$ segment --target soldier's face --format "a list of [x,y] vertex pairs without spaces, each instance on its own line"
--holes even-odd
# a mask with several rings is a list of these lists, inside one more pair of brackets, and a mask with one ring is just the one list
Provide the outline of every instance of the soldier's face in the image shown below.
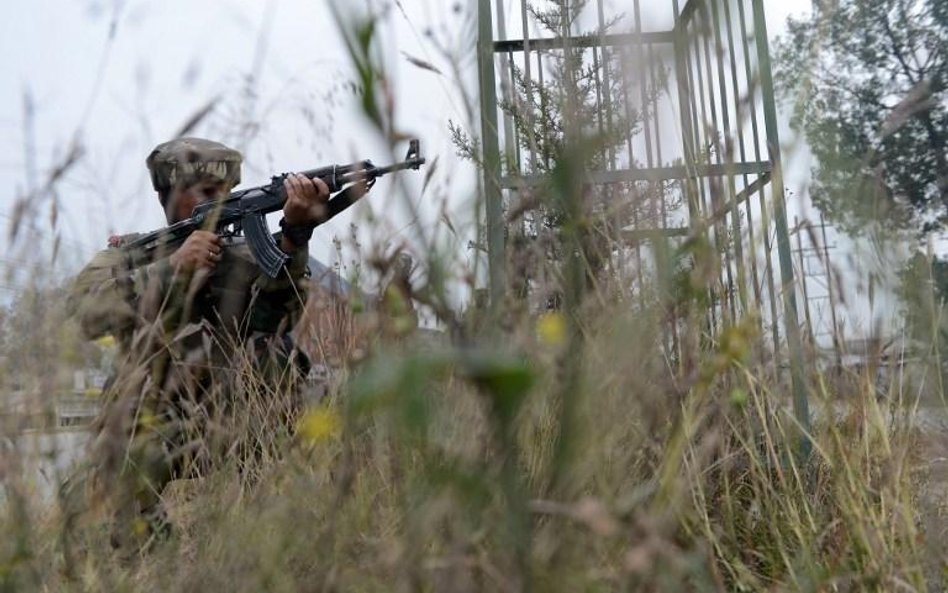
[[175,223],[190,217],[195,207],[202,203],[222,199],[228,195],[229,189],[227,182],[220,181],[205,180],[182,189],[178,187],[172,191],[166,206],[166,215],[169,223]]

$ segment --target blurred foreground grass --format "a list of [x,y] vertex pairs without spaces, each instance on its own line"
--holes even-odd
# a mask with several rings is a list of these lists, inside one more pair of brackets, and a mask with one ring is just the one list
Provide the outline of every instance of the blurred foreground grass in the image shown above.
[[[575,391],[561,392],[565,359],[574,354],[556,326],[567,322],[557,313],[520,319],[499,341],[485,336],[464,347],[401,335],[395,343],[375,342],[372,356],[334,384],[329,396],[302,413],[295,436],[282,431],[270,403],[247,400],[233,429],[267,452],[252,461],[225,461],[206,477],[175,483],[168,494],[175,534],[139,558],[116,557],[110,546],[108,521],[95,506],[75,518],[53,497],[39,497],[14,447],[3,449],[4,493],[0,578],[4,590],[227,591],[421,590],[838,591],[939,590],[945,559],[943,549],[945,478],[931,461],[945,454],[945,439],[920,428],[906,391],[880,399],[869,377],[853,375],[835,383],[815,373],[810,377],[817,414],[811,459],[801,464],[794,454],[799,433],[790,412],[788,387],[754,364],[758,338],[739,325],[701,355],[697,373],[682,380],[662,353],[660,316],[619,303],[575,312],[583,347]],[[573,415],[564,438],[564,409]]]

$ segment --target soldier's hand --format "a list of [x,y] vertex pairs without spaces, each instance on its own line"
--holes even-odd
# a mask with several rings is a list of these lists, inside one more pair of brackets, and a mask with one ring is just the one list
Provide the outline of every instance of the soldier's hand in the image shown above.
[[311,180],[305,176],[297,174],[289,174],[284,181],[284,186],[287,198],[283,208],[283,214],[286,224],[290,226],[298,226],[319,223],[325,219],[327,211],[326,206],[330,194],[328,186],[321,179],[315,178]]
[[201,269],[212,270],[221,259],[221,239],[215,233],[208,231],[194,231],[185,241],[169,258],[170,263],[178,271],[193,271]]

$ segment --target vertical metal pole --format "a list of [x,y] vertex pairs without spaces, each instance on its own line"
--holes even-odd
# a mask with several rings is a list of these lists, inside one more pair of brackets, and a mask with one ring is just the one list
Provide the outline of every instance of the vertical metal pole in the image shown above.
[[[757,193],[761,212],[761,218],[765,260],[764,274],[767,284],[771,317],[771,335],[772,339],[775,374],[779,377],[781,355],[778,319],[777,293],[774,281],[774,270],[772,254],[772,244],[770,236],[770,222],[763,183]],[[757,109],[756,105],[753,78],[751,66],[751,53],[748,45],[749,39],[746,22],[745,0],[737,0],[740,25],[740,34],[744,55],[745,74],[748,86],[748,92],[747,103],[750,107],[752,137],[755,160],[759,162],[761,158],[760,138]]]
[[627,124],[625,134],[625,139],[627,144],[628,156],[628,168],[635,168],[635,161],[632,140],[632,115],[629,97],[628,86],[629,86],[627,77],[630,70],[626,53],[620,49],[619,53],[620,67],[623,73],[626,77],[623,81],[622,85],[623,101],[622,99]]
[[[673,0],[673,7],[675,15],[674,36],[675,70],[682,135],[682,141],[686,174],[684,181],[685,195],[688,207],[690,232],[694,233],[701,224],[699,200],[695,167],[697,162],[696,133],[695,128],[698,124],[694,106],[694,99],[690,90],[694,88],[691,76],[689,55],[687,24],[681,17],[677,0]],[[695,329],[688,319],[686,322],[684,335],[679,338],[679,367],[682,372],[689,372],[696,363],[698,340]]]
[[799,258],[799,263],[800,285],[802,290],[803,300],[803,307],[806,326],[806,332],[808,343],[812,344],[814,339],[814,329],[810,309],[810,299],[807,284],[807,261],[802,240],[802,235],[798,218],[794,215],[794,228],[796,233],[797,245],[797,250]]
[[[653,118],[653,124],[656,131],[655,136],[656,155],[655,157],[657,166],[663,166],[661,143],[661,127],[659,123],[659,117],[658,108],[652,110]],[[653,94],[658,94],[654,92],[658,85],[655,73],[655,57],[652,43],[649,43],[647,52],[648,56],[648,61],[649,81],[651,85]],[[660,184],[664,185],[664,181]]]
[[[718,119],[718,103],[715,91],[714,71],[712,67],[712,61],[710,39],[716,24],[711,21],[705,2],[699,2],[697,11],[707,26],[707,30],[703,32],[704,58],[707,77],[711,120],[711,132],[707,145],[713,146],[714,160],[717,164],[724,164],[720,141],[721,130]],[[720,223],[715,222],[713,226],[714,244],[716,253],[723,261],[727,290],[719,290],[723,301],[721,307],[722,324],[729,314],[732,321],[736,318],[733,295],[734,283],[725,231]],[[708,176],[708,193],[711,206],[709,212],[713,216],[725,202],[718,185],[719,178]],[[718,284],[723,285],[725,280],[718,275]],[[699,57],[699,75],[701,65]],[[709,157],[708,162],[713,162]]]
[[498,142],[496,83],[494,61],[493,28],[491,14],[491,0],[479,0],[478,11],[478,55],[480,98],[482,155],[484,168],[483,173],[491,304],[492,310],[497,311],[503,299],[505,291],[504,264],[505,260],[504,249],[503,207],[500,183],[500,158]]
[[[648,102],[646,84],[643,79],[639,83],[641,106],[638,112],[642,118],[647,167],[651,169],[653,165],[650,122],[648,116]],[[635,0],[633,4],[635,26],[634,30],[637,37],[634,42],[636,50],[636,58],[637,62],[635,70],[641,72],[643,61],[641,34],[642,33],[639,0]],[[635,223],[637,230],[642,230],[638,213],[645,202],[637,197],[635,205]],[[641,268],[643,259],[641,255],[641,241],[637,241],[636,246],[637,257]],[[643,284],[640,273],[639,283],[640,289],[643,293],[643,306],[644,298]],[[651,190],[652,183],[648,182],[647,187]]]
[[841,346],[839,340],[839,328],[836,313],[836,301],[834,291],[834,276],[830,261],[825,219],[821,212],[820,218],[820,222],[823,247],[823,264],[826,272],[827,286],[827,290],[831,315],[831,335],[833,343],[834,352],[837,369],[841,369],[842,365],[841,356]]
[[[694,45],[694,68],[689,67],[689,75],[693,86],[695,78],[697,81],[698,99],[700,103],[701,120],[697,118],[698,108],[694,109],[696,123],[695,130],[695,144],[697,151],[695,165],[699,162],[709,165],[710,161],[705,152],[710,143],[708,135],[708,116],[704,90],[704,79],[702,70],[701,49],[700,38],[696,38]],[[700,197],[699,204],[702,214],[702,225],[708,238],[708,242],[717,252],[717,239],[714,232],[715,225],[709,227],[704,223],[708,217],[708,213],[713,211],[713,194],[711,195],[712,205],[708,206],[708,196],[712,192],[707,177],[701,177],[695,172]],[[717,278],[714,286],[708,288],[709,298],[712,305],[708,308],[709,324],[709,335],[714,334],[717,327],[717,306],[715,296],[721,279]],[[696,19],[697,11],[693,11],[691,19]],[[703,34],[700,30],[696,30],[696,35]],[[702,130],[704,134],[702,143]],[[722,319],[724,310],[722,306]],[[712,133],[716,126],[711,129]]]
[[[621,46],[618,50],[619,69],[621,76],[621,87],[622,97],[621,102],[624,113],[626,124],[623,128],[624,139],[626,145],[628,165],[629,169],[636,168],[632,139],[633,135],[632,113],[629,96],[629,74],[631,70],[629,66],[626,48]],[[636,278],[640,287],[642,283],[642,262],[640,249],[637,244],[633,247],[637,260]],[[620,209],[616,209],[617,227],[626,224],[625,213]],[[633,226],[638,229],[637,211],[638,205],[634,199],[631,202],[633,217]]]
[[[507,124],[508,119],[512,119],[505,112],[504,125],[505,145],[508,149],[513,151],[507,153],[508,163],[508,174],[510,174],[509,167],[514,166],[516,174],[523,175],[524,171],[523,166],[522,150],[519,127],[512,122],[508,132]],[[509,69],[509,75],[512,80],[515,80],[514,64],[513,51],[500,55],[507,58]],[[512,106],[517,105],[516,90],[514,89],[508,104]],[[508,133],[510,136],[510,143],[506,144]]]
[[537,147],[533,113],[533,93],[532,86],[533,84],[530,57],[531,57],[531,48],[528,19],[527,0],[521,0],[521,11],[523,44],[524,66],[524,89],[526,109],[526,124],[528,145],[530,149],[531,156],[530,160],[531,174],[536,172]]
[[[537,61],[538,87],[541,90],[539,98],[542,124],[542,129],[547,133],[546,122],[546,114],[548,108],[546,104],[546,96],[544,84],[544,67],[542,57],[542,50],[536,50]],[[543,161],[546,170],[550,170],[551,165],[550,160],[550,151],[548,150],[548,143],[543,145],[547,147],[542,153]]]
[[[511,53],[500,54],[501,86],[503,98],[508,105],[514,105],[516,100],[516,90],[514,86],[513,63]],[[513,117],[506,111],[503,118],[503,134],[506,164],[508,168],[514,162],[516,146],[515,142]],[[498,35],[498,39],[507,39],[503,0],[496,0],[496,14]]]
[[[640,93],[642,105],[641,109],[643,124],[643,131],[645,138],[647,166],[652,169],[654,163],[653,158],[651,139],[652,135],[650,121],[648,117],[648,98],[646,85],[643,80],[640,85]],[[639,0],[634,0],[633,6],[634,16],[634,31],[637,36],[641,36],[642,29]],[[642,65],[644,62],[641,37],[638,37],[635,42],[636,49],[637,67],[637,71],[641,71]]]
[[[747,162],[747,153],[745,144],[740,91],[738,80],[738,73],[731,12],[729,6],[731,0],[724,0],[723,7],[727,36],[730,60],[732,88],[735,105],[735,120],[740,162]],[[758,278],[755,235],[751,196],[749,194],[745,199],[745,207],[748,232],[749,253],[748,257],[751,269],[751,282],[755,300],[754,304],[755,308],[762,308],[761,290],[758,284]],[[749,184],[749,175],[743,174],[743,187],[746,188]]]
[[[635,41],[635,55],[638,62],[636,70],[641,73],[644,68],[648,68],[646,76],[640,76],[638,81],[640,98],[642,105],[639,111],[642,118],[642,129],[645,133],[645,162],[649,169],[655,166],[655,162],[652,157],[652,127],[649,115],[648,80],[651,75],[651,63],[645,66],[645,53],[642,47],[642,17],[639,0],[635,0],[632,5],[635,21],[635,33],[637,37]],[[651,227],[655,227],[655,200],[656,186],[660,186],[661,181],[650,181],[645,185],[648,189],[649,213],[651,220]],[[654,240],[662,241],[665,239],[656,234]],[[653,244],[652,253],[655,249]]]
[[[704,150],[707,145],[707,126],[708,116],[704,94],[704,77],[701,72],[701,43],[697,39],[694,44],[694,65],[692,65],[692,54],[688,37],[688,21],[681,21],[684,25],[682,32],[684,38],[688,75],[688,81],[691,100],[691,111],[694,122],[694,145],[694,159],[689,164],[692,168],[689,174],[694,181],[696,189],[695,193],[698,218],[697,224],[702,228],[701,232],[705,233],[709,244],[713,244],[711,237],[714,233],[705,225],[708,209],[707,202],[706,179],[698,175],[697,167],[698,163],[708,163]],[[708,325],[708,335],[713,334],[718,324],[716,306],[714,302],[714,286],[707,289],[711,306],[707,309]],[[691,21],[695,18],[694,10],[691,14]],[[698,116],[699,105],[701,113],[700,120]],[[704,132],[705,142],[702,141],[702,132]],[[697,88],[697,98],[695,94]]]
[[812,445],[809,439],[810,421],[807,387],[805,382],[803,352],[798,323],[798,310],[796,300],[782,172],[777,116],[763,0],[752,0],[755,26],[755,33],[768,148],[774,173],[772,181],[774,202],[774,214],[781,271],[782,288],[784,304],[784,324],[788,343],[792,388],[794,395],[794,407],[796,418],[805,433],[800,441],[800,454],[803,459],[808,459]]
[[[722,26],[716,0],[710,0],[717,64],[717,73],[721,96],[722,118],[724,137],[724,163],[728,168],[726,177],[728,184],[728,200],[731,204],[731,232],[734,251],[733,261],[736,269],[738,296],[741,313],[746,313],[748,309],[746,282],[746,273],[744,267],[743,240],[740,224],[740,214],[737,202],[736,182],[733,168],[734,162],[734,141],[731,134],[730,117],[727,90],[727,83],[724,66],[722,35],[720,30]],[[734,94],[734,104],[738,103],[738,95]],[[725,4],[729,0],[723,0]]]
[[[663,232],[668,229],[669,223],[667,199],[667,181],[657,181],[661,228]],[[670,347],[668,351],[670,355],[677,352],[679,360],[681,359],[681,350],[678,323],[673,314],[670,325]],[[658,86],[658,81],[656,73],[656,62],[653,45],[648,43],[648,81],[652,88],[653,94]],[[652,112],[654,125],[656,130],[656,161],[659,166],[663,166],[661,138],[658,109],[654,108]],[[662,232],[657,240],[664,242],[669,241]],[[670,95],[670,90],[666,86],[666,91]],[[662,249],[668,248],[663,244]],[[669,276],[672,271],[668,270]]]
[[[602,79],[605,90],[604,95],[603,107],[606,112],[606,123],[610,139],[614,127],[612,97],[612,83],[610,69],[610,58],[609,51],[605,42],[606,26],[603,0],[597,0],[597,9],[600,32],[600,52],[603,69]],[[614,144],[609,143],[608,148],[609,161],[612,169],[616,169],[616,157]]]
[[[604,46],[597,47],[593,45],[592,50],[594,81],[596,100],[596,112],[597,128],[599,133],[603,140],[605,132],[604,105],[603,85],[600,73],[600,53],[604,51]],[[603,150],[603,156],[605,156],[605,150]],[[604,149],[606,144],[603,144]],[[604,157],[603,162],[606,162]]]

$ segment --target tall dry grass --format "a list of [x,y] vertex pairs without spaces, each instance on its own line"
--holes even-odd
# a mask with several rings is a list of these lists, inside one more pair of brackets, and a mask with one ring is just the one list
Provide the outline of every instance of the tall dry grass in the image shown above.
[[[410,590],[861,591],[938,590],[938,547],[918,499],[924,485],[917,435],[905,406],[878,400],[872,384],[844,394],[832,392],[814,373],[814,400],[823,410],[811,436],[813,456],[802,462],[793,455],[799,434],[787,401],[787,386],[756,374],[746,362],[758,338],[738,334],[700,356],[703,369],[692,386],[680,386],[657,345],[664,327],[648,312],[632,314],[621,302],[608,310],[584,311],[578,321],[585,348],[576,390],[562,395],[563,359],[572,355],[554,319],[523,319],[501,344],[486,339],[473,346],[419,345],[410,336],[374,346],[372,357],[334,385],[328,398],[302,412],[286,431],[286,413],[274,404],[283,400],[265,383],[245,392],[224,430],[238,447],[213,462],[212,469],[191,480],[175,482],[164,495],[175,528],[172,536],[132,559],[111,549],[109,515],[95,503],[75,512],[65,494],[56,501],[39,501],[6,463],[2,583],[7,590]],[[564,404],[560,397],[572,397],[570,443],[562,443]]]

